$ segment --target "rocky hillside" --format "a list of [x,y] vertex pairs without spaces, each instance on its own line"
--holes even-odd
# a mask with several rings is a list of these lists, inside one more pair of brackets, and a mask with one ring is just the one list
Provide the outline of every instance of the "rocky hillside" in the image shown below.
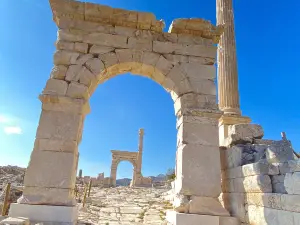
[[25,168],[20,168],[22,167],[7,165],[9,166],[0,166],[0,187],[5,185],[5,184],[9,182],[13,185],[11,186],[22,186],[25,172]]

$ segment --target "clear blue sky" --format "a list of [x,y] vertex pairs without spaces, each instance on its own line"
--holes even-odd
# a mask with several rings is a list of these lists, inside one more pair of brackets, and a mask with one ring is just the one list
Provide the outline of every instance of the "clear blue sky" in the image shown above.
[[[240,95],[243,114],[251,117],[255,123],[263,125],[265,132],[265,138],[279,139],[281,130],[286,132],[296,150],[300,151],[300,112],[299,95],[300,72],[299,39],[300,33],[298,21],[299,21],[300,0],[279,1],[269,0],[245,0],[234,1],[238,58]],[[33,144],[41,106],[38,98],[50,74],[57,28],[52,19],[52,14],[47,0],[0,0],[0,26],[1,30],[0,41],[0,165],[11,164],[27,166]],[[86,175],[95,175],[102,171],[109,176],[111,159],[110,150],[115,149],[136,151],[138,142],[138,128],[145,127],[145,140],[143,174],[147,176],[163,173],[170,167],[174,167],[176,146],[176,134],[174,110],[171,98],[162,87],[150,80],[139,76],[123,75],[112,79],[99,87],[91,99],[92,113],[88,115],[85,123],[83,141],[80,147],[80,166]],[[209,19],[215,24],[215,0],[192,0],[175,2],[156,0],[94,0],[94,2],[127,9],[152,12],[160,19],[165,19],[168,28],[173,18],[198,17]],[[120,163],[117,178],[132,176],[132,166],[128,163]]]

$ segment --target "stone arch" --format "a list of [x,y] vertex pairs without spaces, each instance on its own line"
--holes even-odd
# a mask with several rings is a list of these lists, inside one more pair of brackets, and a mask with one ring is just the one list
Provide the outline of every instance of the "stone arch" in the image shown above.
[[112,159],[111,166],[110,181],[110,185],[114,187],[115,185],[116,187],[116,180],[117,170],[119,163],[123,161],[127,161],[131,163],[133,167],[133,175],[132,184],[135,184],[137,173],[136,173],[139,161],[139,157],[138,156],[139,152],[134,152],[122,151],[112,150]]
[[68,0],[50,0],[55,22],[59,28],[56,46],[57,50],[54,55],[54,67],[41,95],[42,109],[34,146],[24,181],[24,190],[23,195],[19,200],[20,204],[34,205],[38,204],[45,205],[75,206],[74,191],[78,158],[78,147],[81,141],[85,115],[90,111],[88,100],[98,85],[116,75],[128,72],[146,76],[161,84],[170,93],[173,100],[177,122],[176,126],[178,130],[177,141],[175,194],[197,199],[204,197],[210,201],[215,201],[221,191],[221,175],[218,130],[218,120],[221,115],[216,103],[215,70],[214,64],[217,48],[214,44],[218,42],[222,28],[213,26],[210,22],[200,19],[180,19],[174,20],[168,32],[163,32],[164,25],[163,21],[158,21],[153,14],[116,9],[99,5]]

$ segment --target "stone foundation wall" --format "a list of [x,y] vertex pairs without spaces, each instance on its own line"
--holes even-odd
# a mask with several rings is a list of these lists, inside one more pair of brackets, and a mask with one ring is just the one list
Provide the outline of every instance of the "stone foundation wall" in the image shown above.
[[258,139],[250,140],[248,143],[236,144],[229,148],[225,149],[221,149],[222,173],[222,192],[220,199],[225,208],[229,211],[231,215],[240,219],[242,225],[300,225],[300,159],[296,159],[293,153],[290,142],[286,140],[276,141]]

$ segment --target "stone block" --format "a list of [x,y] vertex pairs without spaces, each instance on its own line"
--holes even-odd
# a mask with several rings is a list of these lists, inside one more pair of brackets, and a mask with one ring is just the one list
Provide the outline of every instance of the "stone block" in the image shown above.
[[282,194],[281,197],[281,207],[280,209],[287,211],[297,212],[300,213],[300,195],[294,195],[286,194]]
[[74,42],[70,42],[58,40],[56,43],[56,48],[60,50],[66,50],[73,51],[74,49],[74,44],[75,46]]
[[268,193],[272,193],[272,186],[270,177],[267,175],[256,175],[258,176],[253,176],[245,177],[243,181],[243,184],[245,192],[255,193],[259,192]]
[[66,73],[68,69],[68,67],[63,65],[57,65],[59,66],[54,66],[54,67],[51,72],[50,78],[55,79],[63,80],[65,79]]
[[51,138],[63,140],[72,140],[77,141],[80,132],[79,132],[82,127],[82,116],[77,114],[70,114],[62,112],[52,111],[42,111],[36,135],[36,138],[47,139],[51,139]]
[[83,36],[83,42],[86,43],[90,44],[101,45],[111,47],[122,48],[126,48],[128,47],[127,40],[128,38],[124,36],[119,35],[115,35],[102,33],[90,33]]
[[275,176],[271,176],[272,188],[273,192],[276,193],[280,193],[285,194],[287,193],[284,186],[284,181],[285,175],[277,175]]
[[50,95],[58,95],[62,96],[66,95],[67,90],[68,88],[68,84],[67,82],[63,80],[53,79],[48,79],[48,80],[45,87],[43,91],[43,94]]
[[175,112],[175,116],[181,110],[192,108],[215,109],[217,109],[216,98],[216,96],[212,95],[204,95],[193,93],[187,93],[177,98],[174,104]]
[[[62,152],[50,151],[33,151],[30,160],[29,165],[26,171],[26,175],[24,181],[24,186],[33,187],[66,188],[64,189],[73,188],[76,178],[73,171],[76,171],[77,163],[77,153]],[[35,171],[46,171],[43,173],[35,173]]]
[[210,216],[206,215],[188,214],[180,213],[173,211],[167,211],[166,215],[166,219],[169,225],[197,225],[201,224],[218,225],[220,224],[219,216]]
[[200,81],[204,79],[209,79],[214,80],[216,76],[216,70],[214,66],[212,65],[202,65],[197,62],[195,63],[181,63],[179,67],[179,69],[183,72],[191,79],[195,81]]
[[91,54],[81,54],[77,59],[75,63],[73,64],[80,65],[84,65],[88,60],[93,58],[94,56]]
[[182,55],[170,54],[163,54],[164,57],[174,65],[179,64],[187,64],[189,61],[189,57],[187,56]]
[[210,124],[192,123],[187,123],[188,122],[181,124],[182,125],[178,128],[177,139],[177,145],[186,144],[193,144],[211,146],[218,146],[218,129],[217,125]]
[[77,148],[78,146],[76,141],[70,140],[51,139],[41,139],[37,138],[35,141],[34,149],[36,150],[43,151],[65,152],[75,153],[77,150]]
[[[245,199],[245,203],[249,205],[253,205],[263,207],[271,208],[280,210],[283,209],[284,205],[284,203],[282,200],[282,194],[274,193],[247,193]],[[290,199],[286,200],[289,201],[289,200]]]
[[155,53],[153,52],[149,52],[145,51],[143,55],[142,61],[143,63],[148,65],[151,66],[156,66],[157,63],[160,57],[160,54]]
[[294,225],[300,225],[300,213],[293,213],[294,223]]
[[295,159],[297,160],[290,160],[288,161],[288,165],[290,168],[290,172],[300,172],[300,159]]
[[233,216],[243,222],[247,222],[247,219],[245,205],[245,194],[241,193],[223,193],[222,196],[222,198],[225,209],[229,211],[231,216]]
[[107,68],[111,66],[115,65],[119,63],[116,53],[112,52],[108,52],[110,53],[107,53],[99,55],[99,59],[104,63],[106,69]]
[[[178,146],[177,153],[177,161],[176,172],[175,189],[176,193],[180,193],[186,195],[195,195],[202,196],[213,197],[217,198],[221,192],[221,179],[220,158],[219,147],[190,144]],[[214,165],[213,167],[210,165]]]
[[57,65],[68,65],[75,64],[76,61],[79,56],[79,53],[70,51],[63,50],[59,50],[55,52],[54,57],[54,64]]
[[219,219],[220,225],[239,225],[241,224],[239,220],[239,219],[232,217],[228,217],[220,216]]
[[105,65],[104,64],[100,59],[96,58],[91,58],[93,59],[89,59],[86,63],[86,67],[96,76],[100,76],[98,75],[105,69]]
[[229,212],[228,212],[223,208],[221,204],[218,200],[217,198],[204,197],[198,196],[192,196],[189,203],[189,208],[188,212],[192,214],[210,215],[221,216],[229,216]]
[[133,49],[145,51],[152,51],[152,40],[148,39],[138,38],[133,37],[129,37],[128,40],[128,48]]
[[264,134],[263,129],[260,125],[252,124],[237,124],[235,125],[230,125],[228,131],[228,139],[229,143],[228,144],[232,145],[242,143],[240,144],[247,143],[252,143],[254,139],[262,138]]
[[265,162],[260,162],[244,165],[242,166],[242,170],[243,176],[261,175],[275,175],[279,174],[279,169],[277,165],[270,164],[264,161]]
[[293,151],[293,150],[291,147],[289,142],[285,141],[274,141],[272,145],[269,145],[266,151],[266,159],[271,163],[286,162],[290,160],[294,160]]
[[49,188],[43,187],[24,187],[23,194],[18,200],[17,202],[20,204],[44,205],[59,205],[72,206],[76,205],[76,201],[74,197],[74,189]]
[[84,53],[88,53],[88,44],[86,43],[82,43],[76,42],[74,46],[74,50],[77,52]]
[[75,33],[74,31],[73,33],[69,30],[63,29],[59,29],[57,33],[57,37],[59,41],[63,41],[76,42],[81,42],[83,39],[83,32]]
[[67,90],[66,96],[77,99],[79,98],[84,99],[88,99],[89,97],[88,87],[83,84],[75,82],[71,82]]
[[71,65],[71,67],[70,65],[66,74],[65,80],[68,81],[73,81],[77,82],[79,79],[79,72],[82,68],[82,66],[80,65]]
[[173,64],[169,61],[163,56],[161,55],[158,60],[155,66],[156,69],[160,70],[161,73],[165,75],[166,75],[170,72],[173,67]]
[[14,217],[9,217],[5,219],[0,222],[0,225],[8,225],[6,224],[13,225],[29,225],[30,223],[29,219],[28,218],[17,216],[19,217],[13,218]]
[[96,80],[96,76],[88,69],[86,67],[82,67],[78,74],[79,78],[79,83],[83,84],[89,88],[93,85],[92,84],[97,82]]
[[92,45],[92,47],[91,47],[89,52],[92,54],[103,54],[114,51],[115,49],[115,48],[107,46]]
[[227,167],[228,168],[232,168],[249,164],[258,162],[264,159],[265,151],[267,147],[266,145],[256,145],[248,144],[244,145],[241,144],[233,146],[225,151],[225,156]]
[[36,205],[18,204],[12,203],[10,208],[9,215],[11,217],[22,217],[29,218],[30,221],[41,222],[65,223],[75,223],[77,219],[78,215],[78,210],[76,206],[72,207],[60,206],[40,205]]
[[287,173],[285,176],[284,182],[284,186],[288,194],[295,194],[300,195],[300,172],[295,172],[293,173]]

